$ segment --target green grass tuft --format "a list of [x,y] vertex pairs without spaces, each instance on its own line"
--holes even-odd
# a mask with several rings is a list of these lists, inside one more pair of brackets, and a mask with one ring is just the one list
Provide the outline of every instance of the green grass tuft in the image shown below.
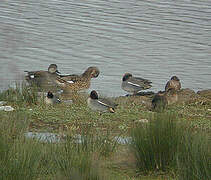
[[146,174],[152,172],[152,171],[157,172],[155,171],[167,172],[168,170],[176,165],[175,156],[180,145],[183,139],[185,131],[185,126],[181,125],[181,121],[180,123],[175,113],[170,113],[168,114],[156,114],[152,117],[147,125],[135,128],[132,132],[132,142],[131,146],[135,154],[137,166],[140,172],[142,172]]
[[196,132],[198,133],[192,133],[187,135],[183,141],[183,145],[177,155],[177,159],[178,171],[179,180],[200,180],[211,179],[211,146],[210,135],[200,132]]
[[38,93],[37,87],[33,86],[34,87],[30,87],[25,84],[25,82],[23,82],[19,84],[17,82],[16,87],[17,88],[10,88],[7,90],[0,93],[0,100],[8,101],[9,102],[19,106],[22,105],[29,105],[36,104],[38,101]]

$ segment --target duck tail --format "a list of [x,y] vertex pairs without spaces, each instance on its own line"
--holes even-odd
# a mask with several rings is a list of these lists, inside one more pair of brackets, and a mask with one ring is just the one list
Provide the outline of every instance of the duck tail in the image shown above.
[[153,86],[150,84],[145,84],[147,85],[143,88],[145,89],[149,89]]

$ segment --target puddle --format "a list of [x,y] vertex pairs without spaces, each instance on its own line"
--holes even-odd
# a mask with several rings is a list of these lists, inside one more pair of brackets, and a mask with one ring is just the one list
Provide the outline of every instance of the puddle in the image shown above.
[[[123,145],[130,144],[132,140],[132,137],[121,137],[115,136],[113,140],[115,143],[115,141],[119,144]],[[84,141],[84,137],[79,134],[78,134],[74,136],[74,139],[76,143],[82,143]]]
[[114,137],[114,138],[117,142],[118,144],[127,145],[125,144],[130,144],[132,140],[132,137],[116,137],[118,136]]
[[30,138],[36,139],[43,142],[53,143],[57,143],[62,141],[62,139],[60,135],[54,133],[42,132],[27,132],[26,134],[25,132],[25,137]]
[[0,110],[7,111],[7,112],[15,110],[14,109],[14,108],[10,106],[0,106]]
[[[54,143],[58,143],[62,141],[63,140],[59,134],[44,132],[46,133],[42,132],[27,132],[26,134],[25,132],[25,137],[30,138],[36,139],[41,141],[42,142]],[[123,145],[130,144],[132,140],[132,138],[130,137],[121,137],[116,136],[114,137],[114,141],[115,141],[119,144]],[[83,135],[77,134],[73,136],[74,142],[80,144],[84,142],[85,141],[85,137],[81,136]]]

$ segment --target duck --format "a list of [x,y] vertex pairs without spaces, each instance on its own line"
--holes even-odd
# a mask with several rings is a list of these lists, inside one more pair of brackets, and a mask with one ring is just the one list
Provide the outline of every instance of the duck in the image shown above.
[[167,106],[175,103],[178,101],[178,91],[177,91],[173,88],[169,89],[167,90],[169,91],[160,91],[157,93],[155,95],[152,100],[152,109],[156,111],[161,111],[165,109],[166,109]]
[[152,110],[157,111],[162,111],[167,107],[168,103],[167,99],[165,95],[165,91],[158,91],[160,92],[156,93],[152,100]]
[[56,77],[59,76],[60,72],[58,71],[57,66],[56,64],[50,64],[48,68],[48,71],[42,71],[44,70],[36,71],[23,71],[28,73],[27,74],[25,77],[26,81],[31,85],[35,85],[39,87],[53,85],[55,84],[53,83]]
[[152,86],[151,84],[152,82],[146,79],[139,77],[133,77],[131,73],[125,73],[123,76],[122,80],[122,84],[121,85],[122,89],[128,92],[133,94],[134,95],[141,91],[141,90],[145,90],[151,88]]
[[47,95],[44,100],[45,104],[49,105],[53,105],[56,104],[61,103],[61,100],[57,97],[54,95],[53,94],[51,91],[48,91]]
[[56,77],[55,81],[57,86],[63,90],[61,91],[65,94],[66,94],[78,91],[84,90],[89,88],[90,86],[90,81],[68,81],[61,79],[63,78],[57,77]]
[[180,80],[177,76],[172,76],[170,80],[166,83],[165,89],[166,93],[169,89],[175,89],[177,91],[181,89],[181,85]]
[[73,75],[61,75],[56,78],[56,84],[62,89],[64,93],[70,93],[68,92],[78,91],[82,90],[87,89],[90,87],[91,82],[91,78],[97,78],[100,72],[98,68],[96,67],[90,67],[86,69],[86,70],[83,74],[79,75],[71,74]]
[[94,90],[92,90],[89,97],[88,97],[87,101],[88,107],[90,107],[93,111],[106,112],[114,113],[115,112],[115,108],[119,105],[105,98],[100,98],[98,97],[98,93]]
[[89,67],[80,75],[75,74],[63,75],[61,74],[59,77],[64,80],[67,81],[74,81],[72,82],[79,81],[85,81],[89,80],[90,82],[91,78],[97,78],[100,72],[98,68],[96,67]]

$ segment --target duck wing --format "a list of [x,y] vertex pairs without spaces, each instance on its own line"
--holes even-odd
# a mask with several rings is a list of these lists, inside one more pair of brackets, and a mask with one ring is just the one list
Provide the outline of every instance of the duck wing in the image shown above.
[[150,80],[139,77],[133,77],[135,78],[130,78],[134,81],[135,81],[146,84],[151,84],[152,82]]
[[28,83],[32,85],[33,84],[37,86],[41,86],[40,85],[41,82],[45,82],[45,78],[46,76],[44,75],[48,74],[44,71],[29,71],[26,73],[28,73],[25,77],[25,79]]
[[35,75],[37,71],[23,71],[27,73],[26,77],[30,79],[36,78],[35,77]]
[[57,77],[55,81],[55,83],[61,87],[65,87],[71,84],[71,83],[59,77]]
[[126,82],[131,85],[135,88],[135,87],[140,88],[144,87],[144,86],[148,85],[152,86],[150,85],[152,82],[146,79],[133,77],[131,78]]
[[49,72],[46,71],[25,71],[23,72],[27,72],[26,78],[27,77],[30,79],[39,78],[43,76],[45,74]]
[[115,103],[114,102],[109,100],[110,99],[103,98],[99,98],[98,101],[99,103],[107,107],[115,108],[115,107],[119,105]]
[[60,78],[66,81],[71,81],[76,82],[77,81],[81,81],[81,75],[73,74],[71,75],[60,75]]

